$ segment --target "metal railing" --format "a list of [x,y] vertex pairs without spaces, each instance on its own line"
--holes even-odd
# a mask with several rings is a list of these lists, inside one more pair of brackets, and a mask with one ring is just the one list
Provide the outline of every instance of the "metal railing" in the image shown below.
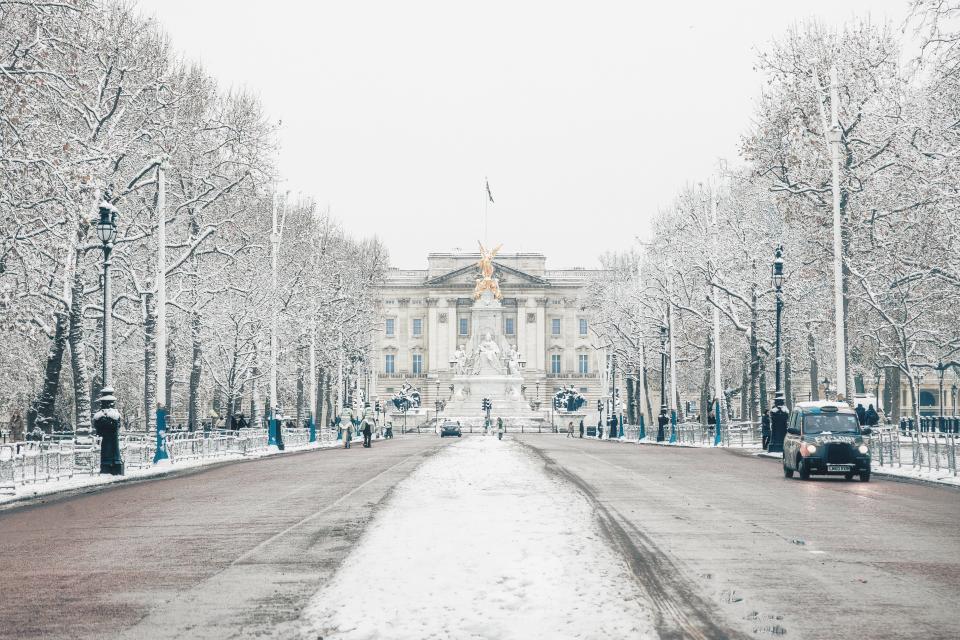
[[946,433],[915,431],[902,431],[890,425],[873,430],[869,438],[870,451],[873,464],[901,468],[905,466],[920,470],[925,469],[929,471],[945,471],[958,476],[957,453],[960,436],[952,433]]
[[[91,475],[99,472],[100,456],[100,438],[94,437],[91,445],[82,446],[73,441],[61,440],[25,441],[0,444],[0,491],[15,491],[17,487],[27,484],[51,482],[85,474]],[[234,455],[246,456],[268,449],[268,434],[266,429],[250,428],[237,431],[216,430],[204,431],[167,431],[164,436],[170,463],[204,459],[213,459]],[[120,435],[121,454],[126,468],[144,468],[152,465],[156,446],[156,435],[148,432],[125,432]],[[289,447],[309,444],[309,429],[288,427],[283,429],[284,444]],[[318,437],[322,440],[322,433],[318,432]]]

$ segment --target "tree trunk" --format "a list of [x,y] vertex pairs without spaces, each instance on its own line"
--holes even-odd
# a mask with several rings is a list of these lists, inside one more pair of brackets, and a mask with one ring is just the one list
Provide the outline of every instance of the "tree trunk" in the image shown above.
[[884,406],[884,410],[889,420],[895,424],[898,424],[902,414],[901,403],[901,370],[897,367],[886,367],[884,379],[884,394],[883,398]]
[[172,411],[173,404],[172,403],[173,398],[174,378],[176,366],[176,353],[171,340],[167,346],[166,371],[165,381],[166,387],[164,391],[165,406],[169,415]]
[[635,407],[635,401],[634,380],[632,376],[626,375],[625,386],[627,398],[627,420],[628,424],[636,424],[635,415],[636,414]]
[[818,363],[816,355],[816,347],[815,338],[812,331],[808,331],[807,342],[809,358],[810,399],[816,401],[820,399],[819,394],[819,376]]
[[258,413],[257,409],[259,400],[258,395],[259,368],[255,366],[252,368],[251,391],[250,416],[250,424],[252,428],[258,418]]
[[201,319],[199,312],[195,311],[191,314],[191,332],[192,352],[191,367],[188,391],[187,422],[189,429],[196,429],[199,425],[198,409],[199,405],[199,389],[201,380],[202,364]]
[[795,404],[793,396],[790,349],[785,349],[783,356],[784,360],[783,373],[784,378],[783,382],[784,386],[784,393],[787,407],[791,407]]
[[767,384],[766,359],[765,361],[761,356],[759,359],[759,415],[761,415],[769,409],[769,400]]
[[750,383],[749,371],[750,369],[749,357],[742,368],[742,376],[740,396],[741,411],[740,416],[740,420],[749,420],[750,404],[749,405]]
[[90,398],[88,394],[89,378],[87,367],[83,325],[83,282],[80,273],[79,265],[77,265],[73,286],[69,324],[69,335],[68,340],[70,348],[75,410],[75,430],[89,433],[91,429],[91,409]]
[[144,346],[144,395],[143,399],[144,417],[144,429],[151,432],[155,427],[155,413],[157,406],[156,367],[156,317],[155,300],[152,293],[145,293],[143,297]]
[[40,393],[31,404],[27,417],[27,430],[32,431],[36,426],[48,433],[52,430],[55,407],[59,391],[60,377],[64,352],[67,344],[67,337],[69,330],[69,315],[64,311],[57,311],[55,330],[48,352],[43,382]]
[[303,424],[303,409],[305,401],[304,384],[305,371],[304,362],[305,350],[298,348],[297,355],[296,390],[296,408],[295,413],[296,425],[299,426]]
[[705,426],[708,422],[708,416],[712,402],[711,401],[711,385],[713,362],[713,342],[711,333],[708,330],[705,352],[703,382],[701,391],[700,406],[700,423]]

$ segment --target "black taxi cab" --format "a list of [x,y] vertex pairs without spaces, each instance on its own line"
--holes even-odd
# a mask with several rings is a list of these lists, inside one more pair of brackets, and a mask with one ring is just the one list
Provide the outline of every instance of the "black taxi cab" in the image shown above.
[[855,411],[846,404],[824,401],[798,402],[790,415],[783,447],[783,469],[785,477],[792,478],[795,472],[805,481],[812,475],[843,475],[848,481],[858,474],[860,481],[869,482],[871,472],[869,447],[862,436],[870,434],[870,427],[860,427]]

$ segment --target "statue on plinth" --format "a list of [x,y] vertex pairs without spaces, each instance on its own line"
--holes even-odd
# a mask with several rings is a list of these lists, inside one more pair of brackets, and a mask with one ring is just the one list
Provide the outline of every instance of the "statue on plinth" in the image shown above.
[[493,278],[494,270],[493,259],[502,246],[502,244],[491,250],[484,248],[483,244],[478,242],[480,249],[480,259],[477,264],[480,268],[481,274],[481,278],[477,278],[474,293],[474,300],[479,299],[484,291],[490,291],[497,300],[501,300],[502,296],[497,279]]
[[481,366],[486,365],[499,372],[501,370],[500,361],[501,353],[500,348],[489,332],[484,335],[484,337],[478,347],[478,354]]
[[519,374],[520,372],[520,354],[516,345],[511,345],[506,356],[508,373],[512,375]]

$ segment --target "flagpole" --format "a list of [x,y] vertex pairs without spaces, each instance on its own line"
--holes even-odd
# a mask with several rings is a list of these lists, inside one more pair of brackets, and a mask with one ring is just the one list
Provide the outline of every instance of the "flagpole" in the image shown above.
[[485,182],[482,194],[483,194],[484,204],[484,245],[489,244],[488,235],[488,219],[489,197],[488,177],[485,177]]

